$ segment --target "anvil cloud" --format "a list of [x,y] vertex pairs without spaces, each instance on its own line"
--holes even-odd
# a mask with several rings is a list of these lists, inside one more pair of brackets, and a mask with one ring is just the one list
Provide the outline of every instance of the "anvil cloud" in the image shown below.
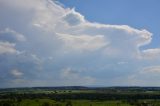
[[[0,87],[34,86],[50,86],[73,85],[102,85],[106,86],[119,85],[142,85],[140,84],[153,85],[150,83],[143,83],[151,79],[142,79],[143,75],[149,72],[141,73],[141,71],[156,69],[154,67],[160,67],[160,48],[140,49],[142,47],[151,43],[152,41],[152,33],[145,29],[137,29],[127,25],[111,25],[98,23],[89,21],[81,14],[75,11],[74,9],[66,8],[61,5],[57,1],[45,0],[0,0]],[[154,71],[154,73],[159,73],[159,71]],[[154,84],[159,85],[158,82]]]

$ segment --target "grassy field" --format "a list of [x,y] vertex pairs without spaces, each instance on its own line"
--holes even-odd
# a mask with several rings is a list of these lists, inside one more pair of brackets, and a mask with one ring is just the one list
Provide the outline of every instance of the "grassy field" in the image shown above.
[[[14,106],[132,106],[127,103],[123,103],[120,101],[97,101],[81,100],[69,100],[58,102],[54,100],[48,99],[33,99],[35,100],[28,99],[24,99],[24,100],[17,102],[18,101],[14,102],[12,100],[12,102],[10,101],[11,104],[14,104]],[[3,101],[5,101],[4,99]],[[7,103],[7,100],[6,101]]]
[[77,89],[69,88],[71,89],[61,88],[50,88],[46,87],[48,88],[21,88],[5,89],[1,89],[0,92],[0,106],[160,106],[160,88],[156,88],[147,87],[143,88],[135,87],[128,87],[102,88],[88,88],[90,89],[82,88]]
[[160,106],[160,100],[140,100],[136,103],[138,104],[130,104],[126,102],[118,100],[110,100],[102,101],[81,100],[73,100],[57,101],[49,99],[25,99],[18,101],[8,100],[10,99],[6,100],[4,99],[2,100],[1,98],[0,102],[0,106]]

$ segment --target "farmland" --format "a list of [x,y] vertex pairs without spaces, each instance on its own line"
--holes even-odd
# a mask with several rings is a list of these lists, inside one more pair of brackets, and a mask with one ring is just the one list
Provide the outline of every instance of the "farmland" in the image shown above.
[[156,87],[82,87],[78,86],[80,87],[43,87],[23,88],[14,88],[0,89],[0,106],[160,106],[160,88]]

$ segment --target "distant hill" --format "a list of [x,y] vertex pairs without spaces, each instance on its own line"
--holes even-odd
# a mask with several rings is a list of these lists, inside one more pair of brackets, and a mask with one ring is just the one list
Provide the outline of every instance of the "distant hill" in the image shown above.
[[142,87],[134,86],[130,86],[124,87],[126,86],[120,87],[122,86],[107,87],[93,87],[77,86],[58,86],[56,87],[23,87],[19,88],[21,87],[13,88],[0,88],[0,91],[8,91],[23,90],[113,90],[117,91],[115,90],[126,91],[160,91],[160,87]]

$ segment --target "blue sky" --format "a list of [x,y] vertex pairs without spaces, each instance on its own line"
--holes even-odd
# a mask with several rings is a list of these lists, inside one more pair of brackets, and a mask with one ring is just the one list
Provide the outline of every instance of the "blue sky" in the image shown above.
[[159,12],[160,4],[160,0],[150,0],[146,1],[130,0],[89,0],[85,1],[79,0],[57,0],[59,1],[49,0],[0,0],[0,77],[0,88],[9,87],[21,87],[44,86],[160,86],[159,79],[160,81],[160,47],[159,43],[160,39],[159,31],[160,21],[159,23],[160,16]]

